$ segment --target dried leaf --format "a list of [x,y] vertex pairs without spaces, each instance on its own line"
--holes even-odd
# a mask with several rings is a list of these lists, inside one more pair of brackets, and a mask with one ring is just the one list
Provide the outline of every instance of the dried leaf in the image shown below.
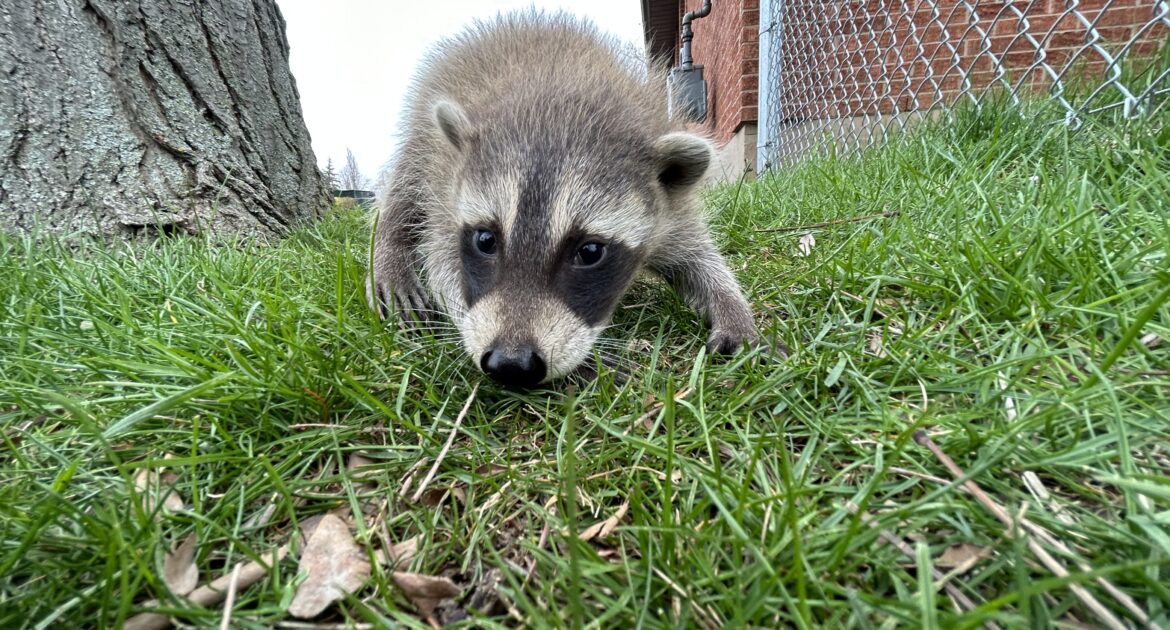
[[327,514],[318,514],[305,519],[299,520],[299,525],[302,542],[307,542],[313,535],[320,522]]
[[806,233],[800,237],[798,244],[798,250],[797,255],[801,257],[806,257],[810,255],[816,244],[816,240],[812,233]]
[[384,549],[380,549],[375,553],[375,557],[379,564],[386,566],[392,569],[399,567],[404,567],[409,565],[417,554],[419,543],[422,537],[421,534],[393,545],[388,551]]
[[[646,401],[648,405],[653,402],[653,406],[642,415],[634,424],[641,425],[644,429],[648,431],[652,430],[655,423],[655,419],[658,413],[664,406],[663,402],[654,402],[653,396]],[[676,391],[674,398],[676,402],[686,397],[690,392],[690,388],[683,388]]]
[[632,353],[649,354],[653,349],[653,345],[649,340],[634,338],[627,343],[626,352]]
[[444,599],[459,597],[462,590],[447,577],[436,577],[413,573],[395,571],[391,574],[394,582],[398,586],[417,608],[420,614],[434,625],[434,608]]
[[964,573],[974,566],[977,562],[991,553],[991,548],[965,543],[960,543],[949,546],[934,562],[935,567],[946,569],[957,569],[959,573]]
[[299,618],[312,618],[324,611],[334,602],[361,588],[369,577],[371,568],[365,556],[354,541],[346,524],[340,517],[327,513],[319,521],[301,556],[297,571],[307,574],[307,578],[299,587],[289,607],[289,614]]
[[356,523],[349,505],[341,505],[330,510],[324,513],[315,515],[299,521],[299,525],[302,544],[307,543],[312,537],[322,519],[328,516],[333,516],[341,519],[344,524],[351,527]]
[[466,496],[461,484],[453,483],[449,486],[445,487],[441,486],[428,489],[419,496],[418,502],[426,507],[435,508],[442,504],[449,495],[453,499],[461,503],[465,503]]
[[479,466],[474,470],[475,474],[481,477],[489,477],[509,471],[509,467],[493,463],[487,463]]
[[[267,576],[270,568],[284,559],[288,552],[288,544],[263,556],[261,561],[241,564],[228,575],[223,576],[194,590],[186,599],[196,606],[209,607],[222,601],[231,583],[234,579],[238,589],[244,589]],[[148,611],[159,607],[158,600],[151,600],[140,605],[149,612],[140,613],[128,619],[123,626],[123,630],[161,630],[173,626],[171,619],[168,615]]]
[[371,470],[375,463],[374,461],[357,452],[350,454],[346,467],[352,479],[366,479],[376,474],[376,470]]
[[149,514],[156,514],[160,502],[164,510],[171,512],[183,511],[185,505],[182,499],[174,489],[173,485],[177,480],[177,476],[170,472],[160,479],[158,471],[146,469],[141,469],[135,478],[135,486],[142,501],[142,510]]
[[195,589],[198,584],[198,570],[195,564],[195,554],[197,542],[197,535],[193,532],[180,544],[166,555],[164,562],[164,581],[170,590],[176,595],[181,596],[186,595]]
[[627,501],[620,506],[615,514],[608,518],[591,526],[579,534],[579,539],[583,541],[589,541],[595,538],[604,538],[611,534],[616,528],[629,509],[629,502]]
[[880,358],[885,358],[887,355],[884,346],[881,333],[875,330],[870,332],[868,336],[868,347],[871,353]]

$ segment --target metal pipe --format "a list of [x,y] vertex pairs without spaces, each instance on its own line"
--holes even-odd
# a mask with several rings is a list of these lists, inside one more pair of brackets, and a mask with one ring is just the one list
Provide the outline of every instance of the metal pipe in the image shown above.
[[683,69],[690,69],[694,66],[691,51],[691,44],[693,37],[693,32],[691,26],[691,22],[695,19],[705,17],[711,12],[711,0],[705,0],[702,6],[699,10],[686,13],[682,19],[681,47],[680,52],[679,66]]

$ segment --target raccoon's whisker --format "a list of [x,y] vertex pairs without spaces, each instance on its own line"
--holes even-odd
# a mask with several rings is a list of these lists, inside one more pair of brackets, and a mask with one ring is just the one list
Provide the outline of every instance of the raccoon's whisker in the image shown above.
[[600,340],[594,343],[594,348],[602,348],[619,351],[620,352],[628,352],[630,351],[628,342],[611,341],[602,341]]
[[466,362],[459,360],[452,361],[437,374],[433,380],[437,383],[443,383],[452,375],[466,365]]
[[602,359],[602,364],[608,366],[631,367],[637,364],[625,357],[609,352],[595,348],[594,353],[598,358]]
[[594,344],[620,345],[624,346],[629,344],[631,340],[606,337],[602,337],[595,340]]
[[432,340],[444,342],[457,340],[461,340],[462,337],[458,331],[444,331],[424,330],[419,332],[420,334],[415,338],[420,341],[427,341]]
[[397,362],[407,359],[411,357],[411,356],[428,349],[429,348],[423,347],[417,347],[408,350],[397,356],[392,359]]
[[422,323],[417,329],[423,332],[428,332],[437,331],[458,333],[459,329],[455,326],[446,324]]
[[401,340],[405,343],[416,343],[425,342],[434,339],[452,339],[460,337],[460,331],[453,329],[417,328],[410,328],[404,327],[401,331]]

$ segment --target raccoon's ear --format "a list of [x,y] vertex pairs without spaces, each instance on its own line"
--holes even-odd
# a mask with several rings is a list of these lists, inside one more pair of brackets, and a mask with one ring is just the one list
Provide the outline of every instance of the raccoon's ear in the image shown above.
[[668,189],[686,188],[697,183],[706,172],[713,155],[710,143],[704,139],[691,133],[673,132],[662,136],[654,143],[654,149],[659,158],[658,181]]
[[462,108],[451,101],[441,100],[433,107],[433,114],[438,127],[448,141],[458,150],[465,149],[473,133],[469,122]]

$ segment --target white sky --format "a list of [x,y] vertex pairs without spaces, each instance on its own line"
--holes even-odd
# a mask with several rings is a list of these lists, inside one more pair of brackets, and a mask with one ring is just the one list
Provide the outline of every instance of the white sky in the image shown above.
[[[299,91],[305,119],[319,164],[323,167],[331,157],[336,170],[344,164],[346,148],[351,149],[364,175],[373,179],[397,146],[396,123],[403,106],[404,91],[422,55],[435,40],[458,31],[473,18],[490,17],[503,10],[535,6],[549,10],[563,9],[592,19],[601,29],[629,42],[642,46],[641,3],[636,0],[595,0],[575,2],[544,0],[334,0],[276,0],[287,23],[291,69]],[[492,72],[488,62],[483,71]]]

